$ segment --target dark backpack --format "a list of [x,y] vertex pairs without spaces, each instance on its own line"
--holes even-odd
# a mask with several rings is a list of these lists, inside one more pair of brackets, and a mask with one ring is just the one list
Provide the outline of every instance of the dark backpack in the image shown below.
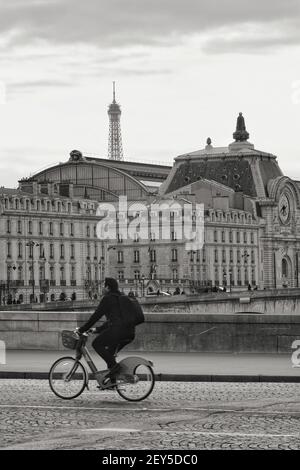
[[120,314],[122,321],[122,323],[126,325],[135,326],[145,322],[145,318],[141,307],[139,303],[135,298],[131,298],[126,295],[117,295],[120,309]]

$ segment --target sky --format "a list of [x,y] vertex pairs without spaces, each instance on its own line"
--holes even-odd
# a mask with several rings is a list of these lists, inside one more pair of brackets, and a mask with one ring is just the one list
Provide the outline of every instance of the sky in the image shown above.
[[175,0],[0,0],[0,186],[17,187],[19,179],[51,165],[68,160],[71,149],[79,149],[84,155],[108,158],[108,106],[112,99],[112,82],[116,81],[116,98],[122,109],[121,123],[124,159],[172,165],[175,156],[203,148],[209,136],[214,146],[226,146],[232,142],[238,113],[243,112],[251,142],[259,149],[277,155],[279,164],[285,175],[300,180],[299,126],[300,110],[300,0]]

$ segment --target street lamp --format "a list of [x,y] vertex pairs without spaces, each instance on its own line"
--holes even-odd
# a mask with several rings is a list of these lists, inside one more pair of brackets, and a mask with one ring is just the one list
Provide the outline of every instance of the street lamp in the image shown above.
[[25,245],[30,247],[30,250],[29,257],[31,257],[31,263],[32,281],[32,301],[34,304],[35,300],[35,287],[34,268],[34,246],[40,246],[40,244],[33,241],[30,241]]
[[143,273],[141,277],[142,277],[142,297],[144,297],[145,286],[144,282],[145,280],[145,276]]
[[229,287],[231,293],[232,291],[232,268],[230,268],[228,272],[229,274]]
[[8,269],[7,274],[7,288],[8,300],[10,300],[10,279],[11,267],[14,271],[16,270],[16,266],[14,265],[8,265],[7,268]]
[[[248,250],[244,250],[244,254],[240,256],[243,258],[244,258],[244,263],[246,266],[247,262],[247,258],[251,255],[246,251]],[[248,286],[250,285],[250,289],[251,291],[251,286],[248,279]],[[245,266],[245,273],[243,274],[246,274],[246,269],[247,269]],[[248,275],[246,276],[248,277]]]

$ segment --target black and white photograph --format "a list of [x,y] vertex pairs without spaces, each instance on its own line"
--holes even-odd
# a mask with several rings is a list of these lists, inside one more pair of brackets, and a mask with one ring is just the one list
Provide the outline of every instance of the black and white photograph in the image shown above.
[[0,0],[0,451],[54,451],[59,458],[63,451],[86,451],[86,463],[133,468],[143,465],[200,465],[203,451],[256,451],[300,450],[300,61],[300,0]]

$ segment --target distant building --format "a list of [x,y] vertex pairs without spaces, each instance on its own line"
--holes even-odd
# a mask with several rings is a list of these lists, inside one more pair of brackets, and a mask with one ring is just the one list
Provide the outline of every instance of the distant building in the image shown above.
[[1,213],[0,228],[0,303],[60,300],[60,298],[71,298],[75,291],[77,300],[99,297],[102,283],[108,268],[108,247],[106,242],[98,239],[96,228],[99,218],[96,214],[99,201],[117,201],[120,195],[127,194],[129,200],[147,197],[153,193],[166,177],[170,168],[165,166],[99,159],[86,158],[78,151],[72,151],[68,161],[42,171],[29,178],[23,178],[19,183],[19,189],[0,188],[0,209]]
[[[221,286],[231,286],[232,290],[247,289],[249,284],[262,289],[290,287],[299,288],[300,219],[300,183],[284,176],[274,155],[258,150],[250,143],[243,116],[239,114],[233,142],[226,147],[213,147],[211,139],[207,140],[205,148],[176,157],[173,167],[111,159],[85,157],[78,151],[71,152],[69,160],[22,179],[17,190],[0,188],[0,298],[2,302],[58,299],[65,296],[70,298],[75,291],[77,299],[93,298],[100,295],[100,285],[107,273],[119,279],[121,288],[126,292],[133,291],[140,295],[155,292],[194,291]],[[186,250],[185,243],[178,235],[177,215],[171,216],[170,239],[163,240],[149,232],[148,239],[122,239],[117,232],[115,240],[99,240],[96,227],[100,217],[96,214],[99,202],[108,202],[117,206],[119,197],[125,194],[130,204],[142,202],[149,206],[152,202],[176,202],[180,205],[204,203],[204,244],[201,250]]]

